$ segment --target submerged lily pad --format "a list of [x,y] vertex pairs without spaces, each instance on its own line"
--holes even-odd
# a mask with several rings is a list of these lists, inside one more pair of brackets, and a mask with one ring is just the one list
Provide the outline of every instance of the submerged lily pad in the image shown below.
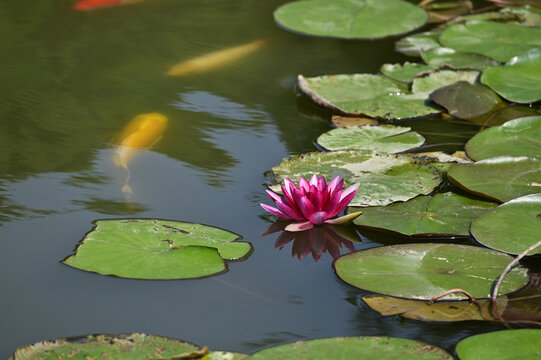
[[136,360],[181,358],[188,358],[189,354],[202,353],[203,348],[180,340],[157,336],[136,333],[127,335],[91,335],[83,337],[45,341],[15,349],[13,360],[31,360],[76,359],[97,359],[102,358]]
[[541,355],[541,329],[516,329],[514,330],[505,330],[476,335],[466,338],[458,343],[456,349],[457,354],[461,360],[493,360],[516,359],[538,359]]
[[494,66],[486,68],[481,78],[481,81],[509,101],[520,103],[528,103],[541,100],[541,41],[539,47],[525,52],[512,58],[503,66]]
[[96,227],[88,233],[76,249],[76,253],[65,259],[63,263],[83,270],[121,277],[144,279],[177,279],[194,278],[212,275],[226,271],[226,266],[224,259],[231,260],[243,258],[251,252],[251,244],[246,242],[234,242],[241,237],[231,232],[213,227],[194,223],[151,219],[117,219],[96,221]]
[[512,120],[500,126],[489,128],[479,133],[469,140],[465,147],[469,157],[475,160],[481,160],[493,157],[502,156],[525,156],[541,158],[541,116],[532,116]]
[[374,39],[409,32],[423,25],[427,20],[427,15],[425,11],[415,5],[399,0],[387,0],[383,2],[379,0],[336,0],[332,1],[322,0],[311,0],[309,1],[294,1],[281,6],[274,13],[274,19],[281,26],[290,31],[307,35],[352,39]]
[[422,145],[426,140],[416,132],[412,132],[410,128],[391,125],[365,125],[359,126],[333,129],[319,136],[316,142],[328,150],[368,150],[380,153],[393,153],[402,152]]
[[395,50],[406,55],[411,56],[420,56],[422,52],[430,50],[441,46],[438,40],[440,33],[438,32],[424,32],[422,33],[414,34],[399,40],[395,44]]
[[460,52],[450,48],[438,47],[421,53],[423,60],[430,66],[435,68],[444,65],[448,65],[457,68],[462,68],[473,69],[482,71],[489,66],[499,65],[498,62],[484,55],[466,52]]
[[483,160],[472,164],[453,164],[450,168],[447,173],[448,178],[456,185],[472,193],[502,202],[508,201],[521,196],[530,194],[541,193],[541,160],[535,158],[502,156]]
[[486,86],[472,84],[466,81],[460,81],[453,84],[440,88],[430,94],[430,99],[440,105],[447,109],[449,114],[462,119],[471,119],[493,111],[496,107],[504,105],[499,96]]
[[[478,242],[490,248],[512,254],[518,255],[539,241],[539,234],[541,234],[541,194],[533,194],[514,199],[503,204],[483,214],[473,221],[471,227],[471,233]],[[528,255],[541,254],[541,248],[537,248]]]
[[[369,152],[351,151],[334,151],[332,152],[317,152],[304,154],[286,159],[272,169],[276,183],[281,183],[285,177],[297,183],[300,177],[310,178],[315,172],[329,180],[337,176],[343,177],[346,186],[357,183],[361,184],[354,198],[351,202],[350,206],[371,206],[386,205],[396,201],[405,201],[420,194],[428,194],[442,182],[441,174],[427,161],[419,160],[414,157],[406,155],[374,154]],[[279,191],[279,186],[270,187],[275,191]]]
[[501,125],[511,120],[523,117],[537,116],[541,114],[540,113],[535,106],[531,107],[529,106],[512,103],[513,104],[508,104],[503,108],[498,107],[492,112],[488,113],[476,118],[468,119],[473,122],[485,126],[496,126]]
[[412,82],[414,77],[421,72],[431,70],[435,68],[435,67],[424,64],[406,62],[403,64],[384,64],[380,69],[381,72],[388,77],[394,80],[406,83]]
[[[425,237],[430,236],[444,237],[463,236],[469,236],[469,226],[473,219],[490,209],[498,204],[472,199],[449,192],[436,194],[435,196],[420,196],[403,203],[398,203],[382,207],[368,207],[362,209],[362,214],[353,221],[356,225],[393,231],[404,235]],[[348,212],[354,212],[356,208],[348,208]]]
[[446,47],[461,51],[483,54],[496,60],[504,62],[509,60],[513,57],[531,49],[541,46],[541,28],[534,28],[513,24],[502,23],[483,21],[475,21],[464,24],[452,25],[443,32],[439,38],[440,42]]
[[384,76],[367,74],[333,75],[308,78],[299,75],[298,80],[299,89],[315,103],[350,115],[358,115],[362,114],[374,117],[389,119],[398,119],[419,117],[439,113],[438,109],[426,105],[430,93],[439,88],[461,80],[474,82],[480,73],[476,71],[437,70],[414,79],[411,93],[405,84],[398,83]]
[[[490,297],[492,286],[500,274],[512,259],[509,255],[491,250],[473,246],[450,244],[423,244],[398,245],[377,247],[346,255],[338,259],[335,263],[336,273],[341,279],[354,286],[366,290],[382,294],[399,297],[428,300],[449,290],[458,288],[466,291],[476,298],[486,298]],[[527,269],[523,267],[516,267],[503,279],[501,292],[505,293],[519,289],[528,281]],[[452,293],[444,297],[444,299],[463,299],[465,295]]]
[[452,359],[451,355],[439,348],[428,344],[406,339],[385,337],[337,337],[335,338],[327,338],[304,341],[268,348],[255,353],[249,356],[246,360],[299,360],[308,359],[312,360],[345,359],[354,359],[358,360],[369,359],[374,359],[383,360],[400,358],[406,360],[419,360]]

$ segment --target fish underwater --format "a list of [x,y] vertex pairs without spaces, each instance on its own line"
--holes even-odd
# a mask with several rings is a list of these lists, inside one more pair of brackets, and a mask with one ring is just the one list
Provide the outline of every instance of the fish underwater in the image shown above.
[[184,61],[170,68],[167,74],[173,76],[181,76],[209,71],[244,57],[260,49],[264,44],[268,42],[268,39],[262,39],[252,42],[203,55],[190,60]]
[[143,1],[141,0],[81,0],[73,5],[73,9],[82,11],[86,11],[109,6],[118,5],[123,5],[136,2]]
[[131,195],[132,190],[128,183],[130,176],[130,171],[127,164],[132,160],[139,150],[144,149],[149,149],[158,142],[167,126],[168,118],[159,113],[140,114],[134,118],[112,142],[118,144],[114,157],[114,164],[125,169],[127,173],[127,177],[124,184],[122,191]]

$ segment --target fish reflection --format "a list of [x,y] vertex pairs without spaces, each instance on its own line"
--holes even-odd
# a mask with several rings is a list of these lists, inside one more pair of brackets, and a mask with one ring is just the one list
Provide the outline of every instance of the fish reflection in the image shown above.
[[263,236],[280,231],[282,232],[277,239],[275,244],[275,248],[282,249],[293,240],[292,252],[292,256],[301,260],[311,253],[313,258],[317,262],[323,253],[328,252],[335,260],[341,256],[340,252],[343,245],[352,252],[356,251],[353,242],[361,243],[361,240],[355,230],[348,226],[324,224],[320,226],[316,226],[305,231],[294,232],[284,231],[285,227],[291,222],[281,221],[272,224],[262,232]]
[[123,130],[117,137],[114,142],[118,144],[114,157],[114,164],[125,169],[127,173],[126,179],[122,191],[128,194],[132,194],[132,190],[128,183],[130,176],[130,171],[127,165],[140,149],[148,149],[158,142],[167,125],[167,119],[164,115],[157,113],[149,113],[136,116]]
[[83,11],[93,10],[94,9],[104,7],[116,5],[123,5],[138,2],[143,0],[81,0],[75,4],[74,3],[73,9]]
[[267,41],[267,39],[262,39],[248,43],[232,47],[222,50],[214,52],[189,60],[180,63],[170,68],[167,74],[174,76],[181,76],[208,71],[222,66],[251,54],[263,46]]

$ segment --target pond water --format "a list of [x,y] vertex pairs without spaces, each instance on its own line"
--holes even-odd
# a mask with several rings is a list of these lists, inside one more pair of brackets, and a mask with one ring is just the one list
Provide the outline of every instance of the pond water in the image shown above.
[[[415,61],[394,51],[394,39],[379,41],[346,41],[309,38],[289,33],[274,25],[272,11],[287,0],[146,0],[139,3],[87,12],[72,11],[73,0],[2,0],[0,7],[0,128],[0,311],[0,358],[8,358],[16,347],[43,340],[94,333],[122,333],[141,332],[178,338],[215,349],[250,353],[268,346],[321,337],[373,335],[395,336],[425,341],[452,351],[459,340],[473,334],[500,329],[501,326],[471,322],[455,324],[427,323],[381,316],[363,303],[360,297],[367,294],[340,281],[332,270],[332,257],[326,252],[317,262],[309,255],[302,260],[292,257],[292,242],[280,250],[274,248],[277,235],[259,235],[272,221],[258,204],[267,200],[264,172],[289,155],[317,150],[313,140],[332,127],[329,113],[315,106],[295,92],[296,74],[315,75],[359,72],[376,73],[383,63]],[[163,218],[207,224],[231,230],[253,244],[254,251],[247,260],[229,263],[229,272],[216,277],[181,281],[146,281],[108,277],[74,269],[60,263],[92,227],[93,220],[122,217]],[[135,115],[157,111],[168,117],[169,124],[160,141],[148,151],[141,151],[130,163],[132,193],[128,198],[122,189],[126,174],[112,163],[116,147],[111,141]],[[167,69],[182,60],[267,37],[268,41],[258,51],[234,63],[212,71],[184,77],[166,76]],[[406,122],[426,136],[431,150],[456,151],[479,127],[454,124],[435,119]],[[363,232],[357,250],[400,241],[391,237]]]

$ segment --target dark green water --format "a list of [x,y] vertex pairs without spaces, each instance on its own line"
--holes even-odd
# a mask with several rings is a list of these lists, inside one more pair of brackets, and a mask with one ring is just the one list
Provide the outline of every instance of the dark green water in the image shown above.
[[[286,0],[146,0],[140,3],[86,12],[73,11],[69,0],[1,0],[0,5],[0,225],[0,358],[7,358],[16,347],[43,340],[93,333],[121,333],[142,332],[179,338],[218,350],[250,352],[273,345],[320,337],[366,335],[386,335],[422,340],[452,351],[457,341],[467,336],[500,328],[480,323],[428,324],[396,317],[383,318],[359,300],[364,293],[345,284],[335,276],[328,253],[316,263],[309,255],[302,261],[291,257],[292,243],[280,251],[274,248],[277,235],[259,236],[270,221],[258,204],[267,201],[264,172],[289,155],[316,150],[314,139],[331,127],[330,114],[316,107],[294,92],[297,73],[309,76],[334,73],[377,72],[382,63],[413,60],[394,52],[394,40],[357,42],[309,38],[287,33],[273,24],[272,11]],[[97,219],[133,216],[162,218],[211,224],[240,234],[255,247],[247,261],[230,263],[230,271],[220,277],[185,281],[145,281],[113,278],[80,271],[60,264]],[[115,147],[110,141],[135,115],[158,111],[169,118],[169,125],[161,140],[149,151],[142,152],[130,163],[133,194],[129,202],[121,191],[124,174],[112,163]],[[199,55],[267,37],[271,39],[259,51],[223,68],[188,77],[169,77],[164,74],[173,64]],[[445,123],[439,120],[408,121],[414,129],[427,132],[471,133],[479,127]],[[428,148],[454,151],[468,138],[426,135],[430,144],[456,143]],[[358,250],[395,240],[365,234]]]

